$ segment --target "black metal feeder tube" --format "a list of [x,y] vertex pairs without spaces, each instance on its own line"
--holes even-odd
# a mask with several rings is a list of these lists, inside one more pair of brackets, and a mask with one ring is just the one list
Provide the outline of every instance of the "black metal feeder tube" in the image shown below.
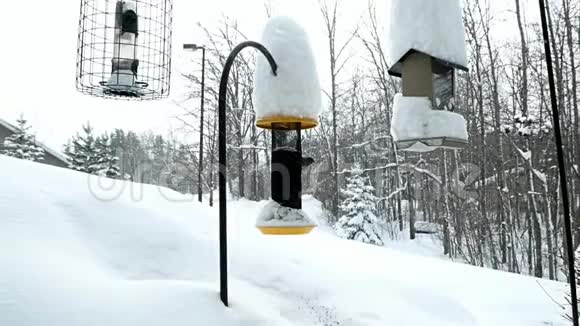
[[130,71],[136,76],[138,72],[139,61],[136,57],[136,51],[138,34],[138,23],[139,19],[137,13],[132,9],[126,6],[126,1],[118,1],[116,5],[115,26],[115,36],[114,41],[115,43],[114,56],[112,60],[112,72],[115,73],[122,70],[126,71]]
[[302,202],[301,198],[302,188],[302,182],[301,178],[302,174],[303,161],[301,143],[301,130],[278,130],[274,129],[272,132],[272,150],[271,161],[272,165],[271,172],[271,195],[273,200],[282,206],[297,209],[302,209]]

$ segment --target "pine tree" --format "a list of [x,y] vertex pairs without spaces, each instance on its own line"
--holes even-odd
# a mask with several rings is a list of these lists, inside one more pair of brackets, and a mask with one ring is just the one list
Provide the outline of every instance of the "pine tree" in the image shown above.
[[349,178],[347,178],[347,190],[340,190],[345,199],[341,203],[340,208],[343,214],[335,225],[335,229],[338,235],[344,238],[377,245],[383,245],[380,234],[380,222],[375,213],[378,199],[374,194],[375,189],[370,183],[368,177],[364,176],[362,170],[354,170]]
[[119,158],[115,155],[115,150],[111,144],[111,140],[109,135],[105,134],[97,138],[96,142],[97,156],[98,170],[95,172],[99,175],[104,176],[108,178],[117,178],[121,175],[120,171]]
[[168,150],[166,148],[166,143],[162,136],[157,135],[154,139],[152,146],[151,154],[152,164],[152,177],[153,181],[158,183],[160,181],[167,159]]
[[17,121],[18,127],[16,133],[4,139],[4,149],[1,154],[21,159],[33,161],[40,161],[44,159],[44,149],[36,144],[34,137],[28,130],[32,127],[27,126],[27,122],[22,115]]
[[98,151],[95,137],[93,136],[92,129],[88,122],[87,125],[83,127],[83,133],[82,135],[78,133],[65,148],[65,153],[69,159],[69,167],[75,170],[91,174],[99,174],[100,166]]

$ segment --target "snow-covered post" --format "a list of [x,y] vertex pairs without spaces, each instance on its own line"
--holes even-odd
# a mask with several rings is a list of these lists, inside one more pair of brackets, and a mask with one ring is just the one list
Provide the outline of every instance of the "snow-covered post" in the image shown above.
[[262,233],[273,235],[291,235],[308,234],[317,224],[303,212],[301,195],[302,189],[301,179],[303,167],[312,163],[312,159],[302,157],[301,130],[317,127],[321,105],[320,86],[316,69],[314,56],[307,38],[307,34],[301,26],[288,17],[273,17],[266,26],[263,35],[263,44],[270,49],[278,64],[277,77],[271,74],[266,63],[262,58],[258,58],[255,85],[255,104],[258,127],[272,130],[272,157],[271,183],[272,201],[265,206],[259,216],[256,225]]
[[[256,102],[257,126],[264,128],[271,129],[296,130],[312,128],[318,124],[318,114],[320,110],[320,88],[314,64],[314,56],[308,44],[304,30],[290,19],[283,17],[277,17],[270,20],[265,30],[263,40],[264,44],[271,48],[277,60],[264,45],[251,41],[243,42],[234,48],[225,62],[220,81],[218,100],[218,123],[219,135],[218,139],[219,165],[219,230],[220,252],[220,296],[223,303],[228,307],[227,242],[227,196],[226,192],[227,176],[226,110],[227,106],[227,85],[230,72],[237,56],[242,50],[248,47],[253,47],[262,53],[264,58],[258,56],[254,98]],[[284,209],[271,209],[266,211],[284,212]],[[296,221],[305,221],[302,217]]]
[[455,69],[466,70],[467,60],[461,6],[458,0],[441,0],[435,1],[413,0],[392,0],[389,12],[388,45],[388,56],[391,63],[389,74],[402,78],[403,94],[397,94],[394,100],[393,117],[391,132],[398,149],[407,151],[424,152],[442,148],[458,149],[466,146],[468,137],[465,119],[460,115],[453,112],[453,104]]

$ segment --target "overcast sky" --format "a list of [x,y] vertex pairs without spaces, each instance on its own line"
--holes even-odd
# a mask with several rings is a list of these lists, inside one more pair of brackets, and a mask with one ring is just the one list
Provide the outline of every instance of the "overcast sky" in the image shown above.
[[[38,139],[57,150],[62,150],[62,145],[89,119],[98,132],[119,128],[141,132],[149,130],[163,134],[180,125],[172,117],[181,112],[172,102],[180,99],[186,91],[186,83],[180,78],[173,78],[171,97],[167,100],[152,102],[134,102],[107,100],[82,95],[75,90],[75,72],[78,20],[80,0],[29,0],[25,1],[3,1],[0,13],[0,107],[0,118],[13,123],[22,112],[33,126]],[[200,36],[195,24],[199,22],[208,27],[214,26],[223,14],[236,18],[249,38],[259,40],[262,27],[266,20],[263,0],[174,0],[174,76],[178,76],[180,67],[187,67],[182,64],[198,55],[181,51],[181,44],[199,42]],[[271,0],[276,13],[293,17],[306,28],[310,36],[316,56],[323,86],[327,84],[328,74],[326,39],[317,0]],[[515,17],[512,11],[513,0],[491,0],[497,18],[504,22],[496,29],[499,37],[515,37]],[[343,0],[340,13],[341,27],[346,32],[360,21],[366,7],[366,0]],[[534,1],[529,0],[528,20],[538,17]],[[385,9],[388,0],[377,0],[382,18],[386,16]],[[358,50],[355,46],[351,51],[356,55]]]

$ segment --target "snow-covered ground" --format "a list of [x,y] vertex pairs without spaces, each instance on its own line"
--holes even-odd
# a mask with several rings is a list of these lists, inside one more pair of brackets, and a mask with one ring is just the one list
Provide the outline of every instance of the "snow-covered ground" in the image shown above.
[[[229,204],[230,264],[230,309],[222,307],[218,294],[217,211],[166,189],[129,183],[119,184],[110,191],[98,191],[94,180],[84,174],[0,156],[0,325],[117,325],[121,326],[134,325],[249,325],[479,325],[565,325],[558,307],[543,291],[540,284],[557,299],[566,288],[564,284],[477,268],[427,256],[407,253],[403,243],[398,249],[384,248],[338,239],[323,226],[306,236],[294,237],[263,236],[254,228],[255,218],[264,204],[238,200]],[[320,204],[311,198],[305,198],[305,208],[311,217],[321,215]]]

